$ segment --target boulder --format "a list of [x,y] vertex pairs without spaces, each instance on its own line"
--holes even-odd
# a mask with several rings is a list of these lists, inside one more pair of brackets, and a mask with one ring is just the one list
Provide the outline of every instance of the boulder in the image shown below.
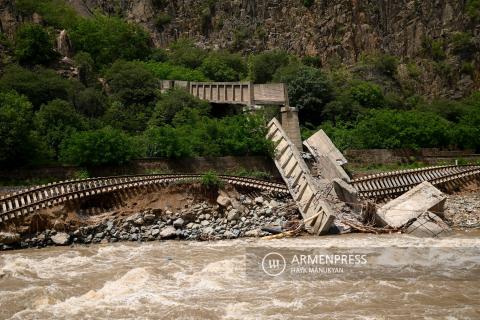
[[173,222],[173,226],[176,228],[181,228],[184,224],[185,221],[183,220],[185,219],[179,218],[177,219]]
[[225,196],[221,195],[219,195],[216,200],[219,205],[223,207],[228,207],[231,203],[231,199]]
[[143,219],[148,222],[150,222],[154,221],[156,217],[155,215],[151,213],[148,213],[144,215]]
[[166,226],[168,227],[163,228],[160,233],[160,237],[163,239],[168,239],[172,238],[176,236],[176,231],[175,227],[171,226]]
[[63,246],[64,245],[68,245],[70,241],[70,235],[66,233],[62,232],[60,232],[55,235],[51,237],[51,239],[55,245]]
[[258,196],[260,197],[256,197],[254,200],[255,203],[258,204],[263,204],[264,202],[264,200],[262,196]]
[[21,240],[20,234],[16,233],[6,232],[0,232],[0,243],[6,244],[10,244],[18,242]]
[[236,220],[240,217],[240,213],[236,209],[232,209],[228,212],[227,219],[229,221]]

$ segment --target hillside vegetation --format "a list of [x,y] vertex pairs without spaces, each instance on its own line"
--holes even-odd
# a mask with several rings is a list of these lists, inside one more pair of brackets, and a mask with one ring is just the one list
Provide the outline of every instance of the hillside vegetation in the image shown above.
[[[364,55],[354,67],[347,67],[340,62],[323,67],[316,56],[296,56],[281,50],[269,50],[253,54],[239,54],[233,46],[230,50],[209,50],[198,47],[189,39],[181,38],[164,49],[155,48],[147,31],[140,26],[116,16],[108,16],[98,13],[91,17],[81,17],[62,0],[16,0],[17,10],[27,18],[36,12],[42,16],[41,24],[26,19],[12,38],[0,34],[1,60],[0,91],[0,166],[32,165],[46,163],[63,163],[85,165],[121,164],[138,157],[173,157],[247,155],[268,155],[272,146],[264,139],[265,131],[263,125],[276,111],[270,109],[254,114],[244,114],[230,108],[227,116],[219,117],[209,104],[193,97],[181,90],[159,93],[159,79],[202,81],[223,81],[284,82],[288,84],[291,105],[299,108],[304,137],[323,127],[340,148],[410,148],[429,147],[475,149],[480,152],[480,92],[458,100],[428,100],[418,94],[408,80],[418,77],[418,68],[412,59],[403,70],[397,57],[383,54]],[[60,74],[62,57],[55,49],[55,39],[61,29],[66,29],[71,42],[74,73]],[[458,35],[458,54],[467,56],[477,49],[467,36]],[[442,53],[435,43],[426,44],[426,52],[438,60],[441,69]],[[465,67],[465,72],[472,72],[473,64]]]

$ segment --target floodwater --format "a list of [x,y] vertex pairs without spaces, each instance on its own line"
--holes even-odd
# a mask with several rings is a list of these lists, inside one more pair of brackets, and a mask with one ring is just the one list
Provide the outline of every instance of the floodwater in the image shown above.
[[[251,239],[211,242],[197,242],[175,241],[140,243],[121,243],[100,245],[35,249],[0,253],[0,319],[409,319],[416,318],[439,319],[480,319],[480,299],[479,256],[457,255],[438,262],[439,256],[383,255],[381,260],[391,260],[376,269],[374,276],[347,278],[340,275],[325,276],[320,279],[284,279],[280,277],[260,278],[246,272],[246,251],[251,247],[267,247],[278,252],[286,248],[328,248],[332,250],[337,247],[363,248],[382,247],[446,248],[449,252],[464,248],[480,248],[479,232],[469,232],[442,239],[422,239],[404,235],[350,235],[269,240]],[[422,276],[398,279],[384,278],[389,264],[400,260],[408,267],[419,263],[437,277]],[[438,270],[438,263],[462,271],[469,271],[465,279],[456,279],[448,272]]]

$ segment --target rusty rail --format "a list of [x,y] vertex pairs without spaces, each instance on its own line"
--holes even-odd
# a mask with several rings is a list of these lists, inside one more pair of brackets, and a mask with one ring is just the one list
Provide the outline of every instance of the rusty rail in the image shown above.
[[[0,223],[4,223],[8,221],[44,208],[60,204],[65,202],[98,194],[143,187],[149,185],[159,185],[169,183],[174,183],[194,181],[200,181],[202,174],[159,174],[157,175],[138,175],[107,177],[71,180],[34,187],[17,192],[0,198]],[[280,193],[287,194],[288,190],[285,185],[252,178],[223,175],[218,175],[219,179],[223,182],[238,186]]]

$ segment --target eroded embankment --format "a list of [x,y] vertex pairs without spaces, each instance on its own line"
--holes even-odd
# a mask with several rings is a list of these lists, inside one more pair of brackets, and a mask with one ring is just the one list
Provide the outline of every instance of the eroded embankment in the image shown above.
[[9,233],[0,233],[0,249],[8,249],[34,247],[43,247],[49,245],[66,245],[76,243],[83,244],[125,241],[150,241],[166,239],[215,240],[267,235],[261,228],[267,226],[284,228],[298,219],[298,213],[288,197],[283,197],[265,192],[261,193],[238,190],[228,185],[219,190],[208,190],[198,185],[175,185],[172,186],[131,191],[127,193],[116,193],[90,197],[85,200],[51,208],[34,213],[17,221],[3,230]]

